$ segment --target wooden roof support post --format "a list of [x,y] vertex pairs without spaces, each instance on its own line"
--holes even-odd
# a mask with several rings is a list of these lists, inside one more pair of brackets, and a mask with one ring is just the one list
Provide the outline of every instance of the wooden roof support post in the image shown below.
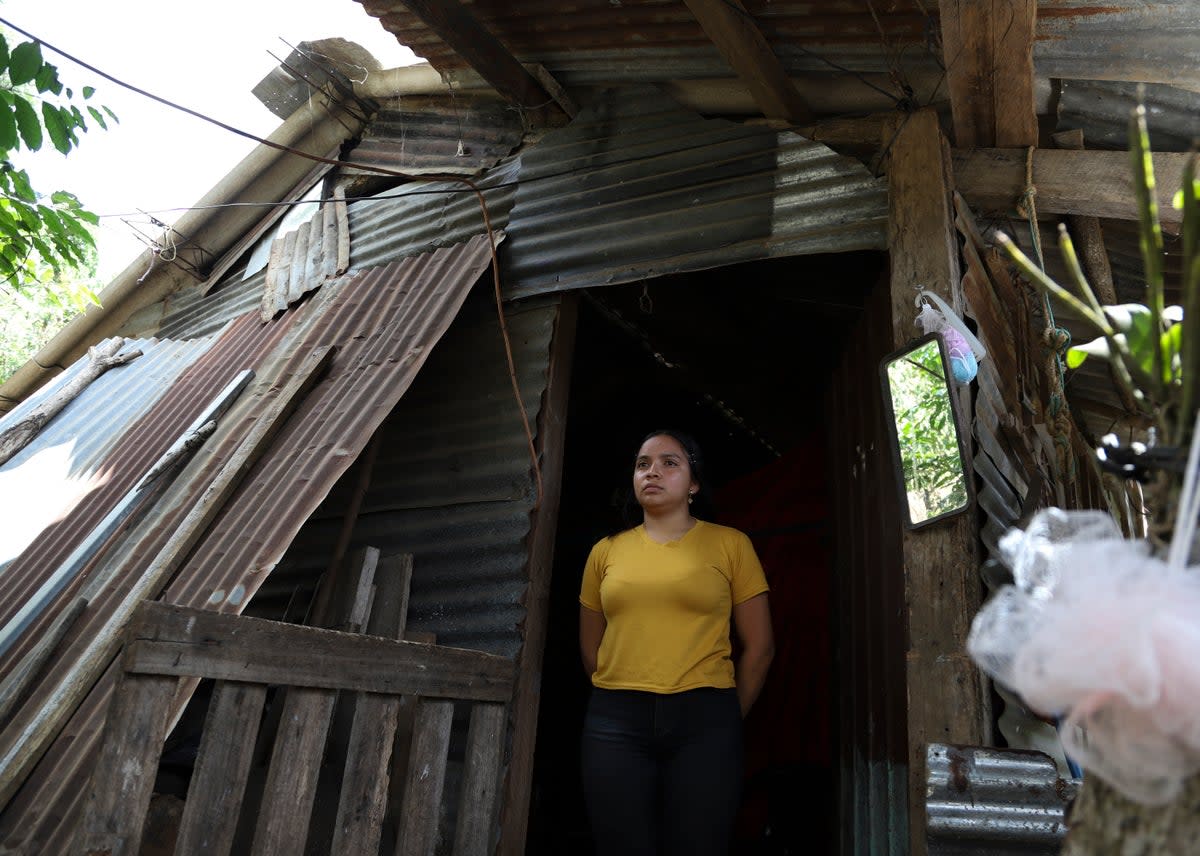
[[484,79],[511,103],[528,108],[537,107],[553,100],[537,80],[481,22],[459,0],[400,0],[405,6],[444,41]]
[[503,789],[498,856],[521,856],[525,853],[538,716],[543,657],[547,630],[551,576],[560,501],[568,400],[574,352],[578,311],[578,293],[563,294],[558,308],[550,351],[549,372],[536,434],[544,488],[539,504],[534,508],[528,538],[528,586],[524,600],[525,612],[522,649],[518,657],[511,709],[511,751]]
[[812,114],[769,44],[739,0],[684,0],[705,33],[748,89],[765,117],[794,123],[810,121]]
[[[907,614],[906,680],[908,703],[909,824],[912,856],[925,855],[925,749],[929,742],[981,743],[987,714],[981,675],[966,655],[965,644],[971,620],[981,601],[973,514],[967,513],[922,529],[903,531],[903,581]],[[915,297],[920,287],[936,293],[952,305],[962,304],[957,244],[951,205],[952,186],[948,147],[932,109],[894,118],[888,170],[890,202],[889,227],[893,343],[898,349],[917,336]]]
[[1034,96],[1033,40],[1037,9],[1037,0],[939,0],[944,63],[946,67],[954,124],[955,141],[958,147],[1024,147],[1037,145],[1038,133]]

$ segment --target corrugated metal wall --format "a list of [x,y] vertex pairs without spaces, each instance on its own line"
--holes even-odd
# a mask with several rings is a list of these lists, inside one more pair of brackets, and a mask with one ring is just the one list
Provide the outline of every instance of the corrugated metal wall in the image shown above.
[[[513,656],[519,648],[527,556],[525,542],[534,497],[528,448],[506,366],[494,306],[481,291],[464,309],[409,391],[380,430],[381,446],[353,535],[352,547],[373,545],[386,554],[411,551],[415,558],[409,629],[435,631],[441,643]],[[252,610],[264,612],[279,610],[296,588],[311,588],[331,556],[357,475],[352,469],[305,525],[278,568],[271,575]],[[509,307],[507,317],[522,395],[532,424],[536,418],[544,388],[556,305],[543,300],[538,306]]]
[[849,338],[829,387],[830,485],[833,493],[836,536],[834,604],[838,696],[839,804],[840,853],[876,856],[908,853],[908,786],[907,689],[905,679],[906,623],[900,516],[894,471],[884,426],[878,366],[891,340],[891,309],[887,286],[881,285],[870,295],[862,321]]
[[887,183],[871,175],[861,163],[794,134],[704,118],[680,107],[653,87],[638,87],[609,94],[584,109],[567,128],[552,132],[522,152],[520,181],[502,254],[509,295],[517,296],[618,283],[772,257],[886,248]]

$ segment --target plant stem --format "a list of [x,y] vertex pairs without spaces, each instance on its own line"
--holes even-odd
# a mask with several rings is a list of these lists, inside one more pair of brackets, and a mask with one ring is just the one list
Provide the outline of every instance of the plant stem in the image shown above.
[[1132,112],[1130,123],[1130,152],[1134,175],[1134,189],[1139,215],[1139,241],[1143,257],[1147,291],[1147,300],[1154,337],[1152,351],[1152,388],[1148,390],[1156,401],[1164,402],[1163,357],[1161,342],[1164,302],[1163,298],[1162,237],[1156,198],[1156,186],[1143,105],[1139,104]]

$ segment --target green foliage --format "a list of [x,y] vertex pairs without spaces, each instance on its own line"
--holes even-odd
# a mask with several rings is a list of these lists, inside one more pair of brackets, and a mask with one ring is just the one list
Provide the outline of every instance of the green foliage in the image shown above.
[[31,297],[33,292],[48,289],[52,292],[52,304],[78,308],[96,300],[93,290],[61,287],[73,270],[87,269],[95,244],[91,229],[99,220],[72,194],[61,190],[46,196],[36,191],[27,173],[13,164],[13,154],[21,150],[39,151],[47,142],[65,156],[80,144],[80,135],[88,131],[89,122],[107,129],[107,119],[117,119],[107,107],[86,105],[86,115],[75,101],[88,101],[94,94],[92,87],[83,87],[80,99],[60,81],[57,68],[43,58],[40,44],[30,41],[11,47],[4,34],[0,32],[0,281],[9,291]]
[[90,272],[85,276],[75,273],[57,279],[50,267],[43,266],[37,271],[36,286],[20,291],[0,286],[0,384],[39,350],[69,319],[95,301],[95,251],[88,253],[86,266]]
[[1090,357],[1103,357],[1111,363],[1115,378],[1155,425],[1160,443],[1186,446],[1190,439],[1200,397],[1200,184],[1196,172],[1196,156],[1194,152],[1185,169],[1181,189],[1175,196],[1175,207],[1183,211],[1181,232],[1183,252],[1182,306],[1164,306],[1163,243],[1156,198],[1154,173],[1143,107],[1134,109],[1130,122],[1130,152],[1138,210],[1139,240],[1145,273],[1146,303],[1102,307],[1082,272],[1067,230],[1060,226],[1060,249],[1080,297],[1049,278],[1005,236],[998,239],[1034,286],[1070,305],[1098,335],[1098,339],[1069,349],[1067,365],[1074,369]]

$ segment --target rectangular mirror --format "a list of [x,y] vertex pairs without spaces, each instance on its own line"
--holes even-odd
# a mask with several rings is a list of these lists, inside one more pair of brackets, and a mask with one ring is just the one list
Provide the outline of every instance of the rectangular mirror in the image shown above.
[[972,494],[964,466],[965,454],[949,377],[947,355],[942,337],[935,333],[923,337],[904,349],[885,358],[881,366],[884,403],[901,501],[907,525],[912,528],[930,524],[967,509]]

